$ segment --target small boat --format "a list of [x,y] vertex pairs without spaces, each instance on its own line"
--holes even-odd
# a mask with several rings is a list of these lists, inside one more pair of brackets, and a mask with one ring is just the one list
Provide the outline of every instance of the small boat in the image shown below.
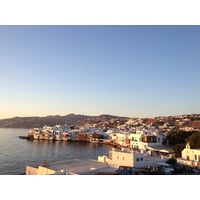
[[19,136],[20,139],[27,139],[32,140],[33,138],[33,136]]
[[28,139],[28,137],[26,136],[19,136],[20,139]]

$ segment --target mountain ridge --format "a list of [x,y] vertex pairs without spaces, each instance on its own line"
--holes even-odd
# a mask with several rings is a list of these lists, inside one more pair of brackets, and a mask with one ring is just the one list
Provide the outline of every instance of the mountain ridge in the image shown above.
[[70,113],[70,114],[62,116],[58,115],[50,115],[43,117],[36,116],[28,117],[19,117],[17,116],[12,118],[0,119],[0,128],[27,128],[42,127],[46,125],[51,126],[53,126],[57,124],[66,124],[71,126],[76,125],[82,125],[85,123],[84,122],[89,124],[89,121],[91,124],[91,122],[95,123],[96,122],[104,121],[112,119],[128,119],[128,117],[123,117],[105,114],[102,114],[98,116],[93,116],[85,115]]
[[192,127],[200,130],[200,114],[176,115],[178,116],[162,116],[150,118],[125,117],[106,114],[102,114],[98,116],[94,116],[78,114],[71,113],[63,116],[57,115],[50,115],[43,117],[36,116],[28,117],[16,117],[4,119],[0,119],[0,128],[33,128],[37,127],[41,128],[45,126],[45,125],[50,126],[54,126],[57,124],[66,124],[70,126],[90,126],[111,128],[115,128],[119,125],[125,124],[128,120],[135,119],[141,119],[143,123],[147,124],[151,124],[158,127],[163,125],[167,123],[169,127],[170,126],[183,127]]

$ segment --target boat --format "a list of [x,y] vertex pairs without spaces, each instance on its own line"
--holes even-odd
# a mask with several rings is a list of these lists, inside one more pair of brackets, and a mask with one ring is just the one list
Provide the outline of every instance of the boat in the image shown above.
[[19,136],[20,139],[29,139],[29,137],[25,136]]

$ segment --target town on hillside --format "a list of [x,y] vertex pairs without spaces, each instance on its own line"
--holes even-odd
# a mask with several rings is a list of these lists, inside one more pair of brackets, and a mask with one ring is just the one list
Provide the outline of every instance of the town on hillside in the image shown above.
[[164,131],[179,129],[191,130],[196,129],[200,129],[200,114],[194,114],[171,116],[160,116],[152,118],[137,118],[123,117],[104,114],[99,116],[91,116],[83,115],[69,114],[65,116],[54,115],[56,116],[51,115],[44,117],[17,117],[5,119],[0,119],[0,128],[29,128],[42,127],[46,125],[51,126],[58,124],[66,124],[70,126],[90,126],[98,128],[105,130],[109,128],[117,128],[121,125],[132,127],[140,127],[145,126],[150,124],[155,127],[159,129],[160,128]]
[[[132,118],[127,120],[122,123],[117,119],[110,119],[110,122],[105,121],[99,123],[104,127],[97,126],[97,123],[87,123],[83,125],[61,125],[49,126],[45,125],[44,127],[40,128],[37,127],[30,130],[25,136],[21,136],[22,139],[45,140],[63,141],[72,142],[87,142],[112,145],[113,146],[113,150],[109,152],[109,155],[99,155],[98,161],[87,161],[87,163],[91,163],[90,169],[96,169],[95,173],[104,173],[98,169],[110,171],[113,173],[120,173],[119,169],[131,167],[131,171],[142,169],[146,171],[148,167],[152,167],[151,171],[157,169],[162,166],[156,166],[160,163],[162,164],[171,161],[171,164],[178,163],[175,169],[161,172],[164,174],[173,174],[174,172],[184,168],[186,172],[196,172],[200,166],[200,150],[192,148],[194,147],[189,142],[182,144],[184,145],[180,151],[180,155],[178,158],[175,150],[171,144],[171,140],[168,136],[169,132],[171,135],[173,132],[182,134],[184,132],[186,136],[193,136],[192,133],[200,135],[200,129],[189,126],[189,124],[194,124],[193,122],[199,120],[199,115],[184,115],[180,116],[176,116],[175,120],[170,121],[171,118],[162,117],[151,119]],[[75,173],[75,165],[77,165],[76,173],[86,173],[89,169],[83,168],[83,162],[79,167],[78,162],[73,164],[73,169],[69,170],[69,166],[67,167],[68,171],[66,173],[65,161],[62,163],[57,163],[56,167],[45,164],[37,169],[30,166],[27,166],[26,174],[44,174],[48,170],[50,174]],[[108,123],[115,123],[116,127],[107,127]],[[89,171],[89,172],[94,174],[94,171]],[[56,170],[61,167],[62,170]],[[170,163],[166,163],[170,166]],[[187,124],[188,126],[183,126]],[[109,166],[109,168],[104,168]]]

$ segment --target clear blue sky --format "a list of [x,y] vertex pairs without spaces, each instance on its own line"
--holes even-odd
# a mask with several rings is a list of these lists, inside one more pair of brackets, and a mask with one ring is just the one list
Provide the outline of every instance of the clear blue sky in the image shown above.
[[95,26],[72,26],[68,25],[62,26],[11,26],[1,26],[0,27],[0,86],[1,90],[0,97],[0,119],[18,116],[22,117],[29,116],[66,115],[70,113],[92,115],[108,114],[131,117],[146,117],[163,116],[196,113],[200,114],[200,26],[166,26],[145,26],[141,25]]

